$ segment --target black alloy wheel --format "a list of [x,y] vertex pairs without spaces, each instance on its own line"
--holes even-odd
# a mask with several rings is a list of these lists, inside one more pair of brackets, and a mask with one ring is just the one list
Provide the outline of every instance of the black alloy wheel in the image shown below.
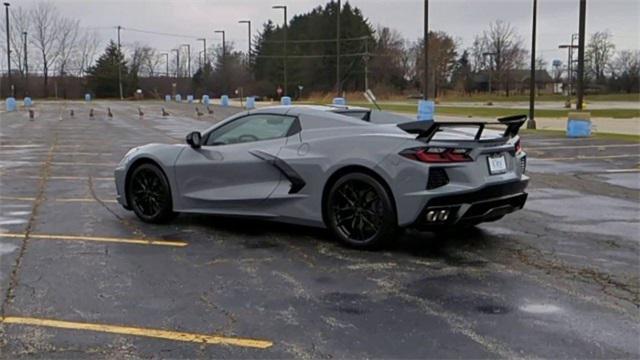
[[378,246],[393,235],[397,227],[396,213],[391,199],[384,187],[374,177],[361,173],[350,173],[339,179],[331,188],[328,198],[326,210],[328,227],[341,240],[351,246],[362,248],[369,248]]
[[162,223],[171,219],[174,215],[169,184],[161,170],[156,165],[150,164],[142,164],[134,169],[130,177],[129,183],[127,187],[129,204],[140,219],[146,222],[153,223]]

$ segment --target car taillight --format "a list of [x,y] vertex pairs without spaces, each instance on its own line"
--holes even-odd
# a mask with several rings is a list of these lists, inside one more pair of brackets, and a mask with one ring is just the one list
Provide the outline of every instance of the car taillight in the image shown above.
[[515,144],[515,153],[518,154],[523,151],[520,140],[517,140]]
[[470,150],[462,148],[453,148],[431,147],[429,148],[415,148],[403,150],[400,155],[410,159],[428,163],[446,163],[463,162],[474,161],[469,155]]

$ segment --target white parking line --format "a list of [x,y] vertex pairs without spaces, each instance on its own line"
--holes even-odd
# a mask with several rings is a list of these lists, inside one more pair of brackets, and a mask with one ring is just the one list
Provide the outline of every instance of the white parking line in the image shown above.
[[633,144],[613,144],[607,145],[609,144],[597,145],[579,145],[557,146],[543,146],[535,147],[537,146],[526,147],[527,150],[549,150],[568,149],[591,148],[606,148],[629,147],[640,147],[640,143],[635,143]]

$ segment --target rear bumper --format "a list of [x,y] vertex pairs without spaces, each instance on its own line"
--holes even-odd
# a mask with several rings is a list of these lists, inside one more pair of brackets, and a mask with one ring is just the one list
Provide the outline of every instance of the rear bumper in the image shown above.
[[[528,183],[528,179],[487,186],[480,189],[468,192],[436,197],[430,200],[414,223],[413,227],[426,228],[448,226],[459,223],[474,223],[497,220],[506,214],[522,209],[527,199],[526,187]],[[429,214],[447,214],[435,219]]]

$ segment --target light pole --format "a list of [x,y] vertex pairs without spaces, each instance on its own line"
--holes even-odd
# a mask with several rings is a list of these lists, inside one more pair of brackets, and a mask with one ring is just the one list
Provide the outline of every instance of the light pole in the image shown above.
[[187,47],[187,77],[191,77],[191,67],[190,69],[191,63],[190,48],[190,44],[182,44],[182,46]]
[[563,45],[559,45],[559,49],[566,49],[568,50],[567,73],[567,100],[569,105],[571,101],[572,89],[571,91],[572,85],[572,66],[573,58],[572,53],[574,48],[577,48],[577,46],[572,44],[567,44]]
[[426,100],[428,99],[428,93],[429,71],[428,46],[429,32],[428,18],[429,18],[429,0],[424,0],[424,32],[423,36],[424,40],[424,47],[423,52],[424,60],[423,89],[423,99]]
[[577,99],[576,110],[581,111],[583,108],[584,84],[584,61],[586,17],[586,0],[580,0],[579,15],[578,57],[577,85]]
[[[121,66],[122,60],[118,58],[118,82],[120,99],[123,100],[123,95],[122,76],[122,71]],[[121,37],[120,35],[122,27],[118,25],[117,27],[118,55],[119,57],[121,54]]]
[[338,0],[337,3],[336,29],[336,86],[337,96],[339,97],[341,93],[340,69],[340,22],[341,4],[341,0]]
[[213,32],[217,33],[222,34],[222,59],[221,64],[222,68],[223,90],[223,92],[227,93],[227,85],[226,62],[226,48],[225,31],[223,30],[217,30]]
[[24,95],[25,97],[29,95],[28,88],[28,66],[27,45],[27,32],[22,32],[23,38],[23,42],[24,64],[24,81],[25,79],[24,88]]
[[10,36],[9,13],[9,9],[10,3],[6,2],[4,3],[5,9],[6,23],[6,27],[7,59],[8,78],[9,90],[10,96],[14,96],[14,89],[12,81],[11,70],[11,58],[10,53],[11,55],[10,42]]
[[530,85],[529,110],[529,120],[527,124],[527,129],[536,129],[536,123],[534,118],[535,104],[535,97],[536,83],[535,76],[536,68],[535,64],[536,48],[536,38],[537,4],[537,0],[533,0],[532,34],[531,55]]
[[287,79],[287,30],[288,26],[287,21],[287,6],[283,5],[276,5],[271,7],[274,9],[282,9],[284,13],[284,23],[283,27],[284,49],[283,68],[284,72],[284,90],[283,95],[287,97],[288,91],[287,93],[288,88]]
[[247,68],[250,69],[251,67],[251,53],[252,49],[251,42],[251,21],[249,20],[241,20],[237,22],[243,24],[243,23],[248,25],[248,50],[247,55],[248,61]]
[[201,66],[201,67],[205,65],[207,63],[206,50],[207,49],[206,42],[206,38],[201,38],[196,40],[201,41],[203,41],[203,60]]
[[484,58],[485,57],[489,56],[490,58],[489,69],[489,73],[488,90],[490,96],[492,92],[492,83],[493,63],[493,58],[498,54],[495,52],[485,52],[482,54]]
[[164,53],[160,54],[165,56],[166,73],[165,71],[166,78],[167,77],[169,77],[169,53]]
[[180,76],[180,64],[179,57],[180,49],[174,49],[171,51],[175,51],[176,53],[176,78],[179,78]]

